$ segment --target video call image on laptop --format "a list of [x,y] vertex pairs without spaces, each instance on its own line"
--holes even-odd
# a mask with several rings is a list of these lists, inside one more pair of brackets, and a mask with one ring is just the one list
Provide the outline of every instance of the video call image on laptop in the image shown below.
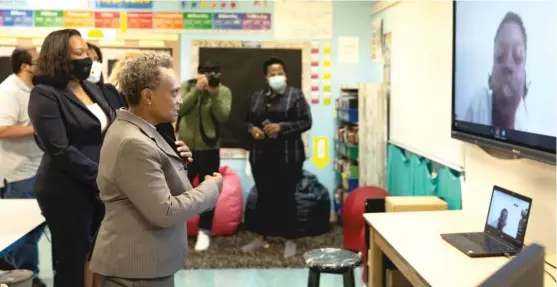
[[491,227],[506,234],[514,239],[522,241],[524,237],[530,207],[530,203],[521,199],[500,191],[495,188],[493,192],[490,208],[488,215],[487,224]]

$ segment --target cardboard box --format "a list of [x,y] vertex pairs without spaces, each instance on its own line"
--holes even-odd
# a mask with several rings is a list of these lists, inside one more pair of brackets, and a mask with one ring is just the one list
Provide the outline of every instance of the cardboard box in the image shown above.
[[402,212],[425,211],[436,211],[447,210],[448,206],[446,202],[435,196],[390,196],[385,199],[385,206],[386,212]]

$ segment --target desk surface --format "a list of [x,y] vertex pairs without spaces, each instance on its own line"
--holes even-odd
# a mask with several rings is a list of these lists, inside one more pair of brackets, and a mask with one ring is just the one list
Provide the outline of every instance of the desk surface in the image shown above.
[[36,199],[0,199],[0,254],[11,245],[19,240],[26,234],[45,221],[44,217],[42,215]]
[[[478,258],[472,259],[449,244],[441,238],[440,234],[445,233],[468,232],[482,231],[485,223],[485,217],[471,215],[461,211],[436,211],[432,212],[390,213],[372,213],[364,214],[365,221],[372,226],[430,286],[477,286],[505,264],[510,261],[505,257]],[[550,277],[546,275],[545,280],[546,286],[556,286]],[[555,271],[546,265],[546,269],[554,275]]]

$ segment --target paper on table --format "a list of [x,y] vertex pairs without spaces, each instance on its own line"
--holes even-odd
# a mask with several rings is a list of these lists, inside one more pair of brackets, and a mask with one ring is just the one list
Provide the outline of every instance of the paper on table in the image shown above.
[[278,0],[274,2],[274,11],[273,15],[275,23],[282,23],[274,27],[274,36],[278,39],[297,39],[306,41],[309,39],[332,39],[332,16],[333,14],[332,1],[300,1]]
[[338,38],[338,64],[359,64],[359,37],[349,36],[342,36]]

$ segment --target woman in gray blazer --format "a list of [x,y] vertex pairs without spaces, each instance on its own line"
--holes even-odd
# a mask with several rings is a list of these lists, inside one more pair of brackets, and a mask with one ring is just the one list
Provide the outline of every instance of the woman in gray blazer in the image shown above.
[[106,213],[98,235],[90,266],[103,287],[116,286],[134,286],[165,287],[174,286],[173,274],[185,266],[187,254],[186,219],[214,207],[222,187],[222,177],[218,174],[209,175],[202,184],[194,189],[188,180],[186,164],[156,130],[155,125],[176,121],[181,100],[179,93],[180,84],[172,68],[172,59],[167,55],[147,53],[126,63],[119,80],[121,91],[129,104],[129,110],[118,110],[116,120],[108,130],[101,151],[97,181],[101,198],[106,207]]

